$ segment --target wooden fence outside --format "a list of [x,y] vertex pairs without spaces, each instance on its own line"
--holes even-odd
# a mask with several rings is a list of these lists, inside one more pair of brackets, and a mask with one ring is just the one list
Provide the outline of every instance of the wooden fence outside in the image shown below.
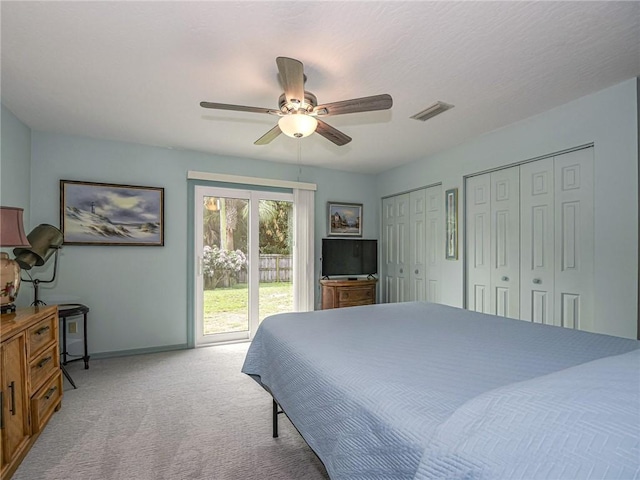
[[[292,282],[292,272],[293,268],[291,255],[272,254],[261,254],[259,257],[259,283],[287,282]],[[247,283],[247,272],[243,270],[237,274],[238,283]]]

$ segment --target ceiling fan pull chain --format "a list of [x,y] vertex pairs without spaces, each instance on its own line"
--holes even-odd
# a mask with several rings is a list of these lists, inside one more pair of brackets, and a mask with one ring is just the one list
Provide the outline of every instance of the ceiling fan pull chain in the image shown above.
[[297,139],[298,149],[297,155],[298,167],[299,167],[297,181],[299,182],[301,178],[302,169],[301,168],[301,156],[302,140],[303,139],[299,138]]

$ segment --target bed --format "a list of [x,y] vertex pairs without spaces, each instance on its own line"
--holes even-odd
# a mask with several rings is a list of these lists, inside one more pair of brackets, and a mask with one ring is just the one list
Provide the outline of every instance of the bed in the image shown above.
[[463,479],[532,478],[640,478],[640,342],[632,340],[497,317],[431,303],[413,302],[275,315],[263,321],[247,353],[242,371],[258,381],[272,396],[324,464],[331,479],[416,479],[439,478]]

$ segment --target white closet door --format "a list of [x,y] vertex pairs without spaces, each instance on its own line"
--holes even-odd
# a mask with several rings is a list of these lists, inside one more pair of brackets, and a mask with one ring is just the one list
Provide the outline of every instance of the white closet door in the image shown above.
[[383,199],[383,258],[384,300],[388,303],[403,302],[409,300],[410,294],[410,194],[404,194],[393,197]]
[[426,203],[426,219],[425,223],[426,229],[425,233],[426,243],[426,300],[430,302],[440,303],[441,299],[441,264],[444,257],[444,250],[445,238],[443,230],[443,214],[444,204],[442,194],[442,187],[439,185],[427,188],[425,193]]
[[566,327],[587,330],[593,330],[594,257],[593,182],[593,147],[572,152],[555,157],[555,250],[556,254],[555,293],[556,302],[555,311],[556,324]]
[[520,315],[519,297],[520,293],[519,278],[520,260],[519,181],[519,167],[512,167],[491,173],[492,255],[491,284],[492,290],[491,299],[491,311],[497,315],[519,319]]
[[409,271],[410,273],[410,198],[409,194],[395,196],[395,233],[396,243],[395,254],[396,266],[395,281],[393,297],[395,302],[404,302],[409,300],[410,294]]
[[466,214],[465,219],[466,236],[467,280],[467,309],[483,313],[492,313],[490,300],[491,292],[491,181],[490,173],[467,178],[466,183]]
[[382,204],[382,263],[382,272],[383,302],[388,303],[395,302],[394,291],[396,265],[395,244],[396,246],[395,231],[395,198],[384,198]]
[[520,170],[520,205],[521,227],[520,296],[520,319],[537,323],[554,324],[554,271],[555,267],[554,242],[554,164],[553,157],[521,165]]
[[410,290],[407,300],[414,301],[425,301],[427,296],[426,273],[426,190],[423,189],[410,192],[409,196],[410,208],[410,235],[409,276]]

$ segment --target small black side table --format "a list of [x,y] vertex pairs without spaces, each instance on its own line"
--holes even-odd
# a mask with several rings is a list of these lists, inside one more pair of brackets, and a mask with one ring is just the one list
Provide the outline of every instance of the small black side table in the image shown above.
[[[58,304],[58,314],[59,318],[62,322],[63,344],[62,346],[63,350],[61,353],[63,366],[75,361],[84,360],[84,368],[88,370],[90,356],[88,355],[87,332],[87,316],[89,309],[86,305],[78,304]],[[71,356],[67,350],[67,331],[66,327],[68,318],[83,315],[83,325],[84,355],[80,357],[69,360],[66,357]],[[65,372],[65,376],[75,388],[75,385],[69,374]]]

